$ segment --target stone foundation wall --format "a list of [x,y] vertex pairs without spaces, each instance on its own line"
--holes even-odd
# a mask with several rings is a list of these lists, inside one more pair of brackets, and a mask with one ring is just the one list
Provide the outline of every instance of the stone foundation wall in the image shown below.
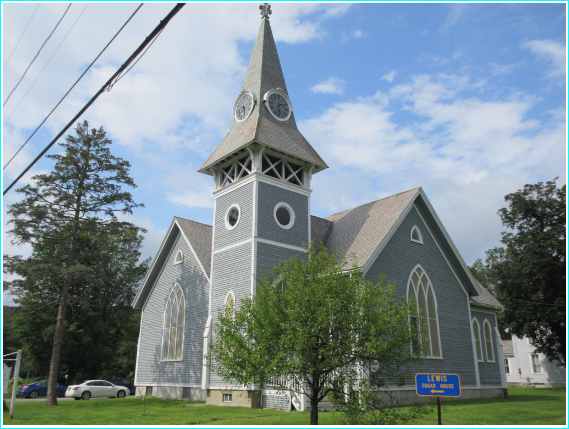
[[141,396],[143,393],[145,396],[179,400],[189,400],[206,401],[206,391],[203,389],[195,387],[181,387],[159,386],[136,386],[135,392],[135,396]]
[[[261,408],[261,395],[260,391],[230,390],[207,390],[206,399],[206,405],[231,406],[235,406],[251,408]],[[231,402],[223,402],[223,394],[231,394],[232,398]]]

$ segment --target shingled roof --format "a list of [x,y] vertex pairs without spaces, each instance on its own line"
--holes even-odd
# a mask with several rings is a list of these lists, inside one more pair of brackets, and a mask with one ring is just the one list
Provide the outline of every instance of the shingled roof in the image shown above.
[[480,290],[480,295],[476,296],[470,296],[470,302],[475,305],[483,306],[484,307],[503,308],[503,305],[484,287],[477,281],[477,286]]
[[283,122],[275,119],[267,109],[262,99],[266,92],[272,89],[279,88],[288,94],[270,24],[268,19],[262,19],[241,92],[250,91],[257,97],[257,101],[250,116],[244,121],[240,123],[233,119],[230,129],[227,135],[200,168],[199,172],[211,174],[207,169],[252,142],[257,142],[316,165],[315,172],[320,171],[328,167],[318,154],[302,135],[297,128],[293,112],[288,120]]
[[209,278],[211,270],[212,229],[213,230],[212,226],[207,225],[182,218],[176,216],[175,219],[178,223],[183,233],[189,241],[205,271]]
[[328,250],[338,252],[338,254],[348,256],[355,253],[358,259],[357,264],[363,267],[400,217],[404,211],[415,198],[420,189],[420,187],[404,192],[329,216],[324,219],[334,223],[328,238],[325,243]]

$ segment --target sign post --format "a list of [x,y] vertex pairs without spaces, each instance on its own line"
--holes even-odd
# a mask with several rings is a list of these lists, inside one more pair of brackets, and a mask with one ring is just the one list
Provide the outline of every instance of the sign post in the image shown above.
[[458,374],[430,373],[418,373],[416,376],[416,393],[420,396],[433,396],[437,398],[438,414],[438,424],[442,425],[441,412],[441,397],[457,397],[461,396],[460,378]]

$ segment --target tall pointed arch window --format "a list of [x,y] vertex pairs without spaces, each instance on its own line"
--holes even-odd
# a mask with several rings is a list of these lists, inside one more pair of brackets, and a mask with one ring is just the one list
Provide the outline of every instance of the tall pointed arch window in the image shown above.
[[438,322],[437,307],[435,295],[431,282],[424,270],[418,265],[412,273],[408,283],[407,298],[416,302],[415,314],[413,319],[416,324],[417,320],[420,324],[421,334],[420,340],[422,344],[423,354],[427,357],[433,357],[438,358],[442,358]]
[[494,362],[493,348],[492,344],[492,340],[491,329],[490,324],[486,318],[484,321],[484,336],[486,352],[486,358],[488,362]]
[[234,318],[235,312],[235,299],[233,293],[234,292],[229,292],[226,298],[225,307],[226,316]]
[[477,360],[479,361],[483,361],[481,344],[480,327],[478,322],[476,318],[474,318],[472,322],[472,327],[474,334],[475,345]]
[[180,286],[176,284],[171,293],[167,302],[165,311],[162,346],[162,360],[182,360],[183,338],[185,315],[185,300]]

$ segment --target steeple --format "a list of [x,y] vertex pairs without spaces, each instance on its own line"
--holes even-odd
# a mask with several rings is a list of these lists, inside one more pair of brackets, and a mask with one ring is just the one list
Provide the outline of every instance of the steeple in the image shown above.
[[[234,107],[232,124],[228,133],[198,171],[215,176],[215,171],[232,159],[236,159],[256,148],[267,148],[289,157],[298,163],[313,166],[311,173],[320,171],[328,167],[322,159],[301,134],[296,125],[292,103],[289,98],[269,20],[270,4],[261,5],[261,23],[242,88]],[[254,171],[257,163],[252,162]],[[272,104],[273,114],[269,109]],[[252,109],[247,110],[252,103]],[[244,96],[247,92],[251,96]]]

